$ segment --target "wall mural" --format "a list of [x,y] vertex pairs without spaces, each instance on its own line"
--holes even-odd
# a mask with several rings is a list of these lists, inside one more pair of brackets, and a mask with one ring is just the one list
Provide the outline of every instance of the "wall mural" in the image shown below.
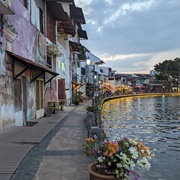
[[34,44],[33,48],[34,46],[33,50],[34,58],[38,64],[45,65],[45,60],[44,62],[45,58],[45,46],[46,42],[45,44],[45,39],[42,34],[38,31],[37,31],[34,38]]
[[12,65],[8,66],[7,65],[5,57],[5,49],[4,51],[1,47],[0,49],[0,129],[3,129],[11,126],[14,125],[14,113],[13,94],[12,83],[13,85],[11,73],[8,74],[6,70],[6,67],[8,70],[10,66],[11,72],[12,70]]
[[13,99],[12,82],[12,78],[8,77],[9,76],[4,76],[0,75],[0,107],[0,111],[1,111],[0,115],[0,119],[1,123],[0,122],[1,127],[0,128],[3,129],[11,126],[14,125],[14,108]]

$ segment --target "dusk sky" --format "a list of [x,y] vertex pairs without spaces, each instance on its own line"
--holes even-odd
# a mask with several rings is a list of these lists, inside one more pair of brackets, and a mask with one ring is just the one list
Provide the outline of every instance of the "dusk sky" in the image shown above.
[[120,73],[149,73],[154,67],[154,65],[165,60],[173,60],[177,57],[180,57],[180,0],[75,0],[76,6],[82,8],[86,20],[86,24],[82,25],[82,29],[87,31],[88,40],[81,40],[81,44],[91,51],[95,55],[105,62],[104,67],[110,67]]

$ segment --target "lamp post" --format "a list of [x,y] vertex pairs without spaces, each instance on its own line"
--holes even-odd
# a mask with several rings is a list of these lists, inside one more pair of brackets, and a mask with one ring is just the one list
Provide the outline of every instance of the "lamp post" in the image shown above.
[[88,58],[87,60],[87,65],[89,66],[93,66],[93,82],[92,95],[92,106],[93,108],[95,103],[94,98],[95,98],[94,95],[95,79],[95,64],[90,65],[90,61],[91,62]]

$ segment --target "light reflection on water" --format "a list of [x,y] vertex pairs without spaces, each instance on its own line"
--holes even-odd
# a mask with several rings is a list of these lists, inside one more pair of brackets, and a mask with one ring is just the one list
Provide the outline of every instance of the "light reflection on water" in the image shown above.
[[123,137],[137,137],[143,140],[144,144],[154,149],[155,157],[150,161],[152,166],[149,172],[142,172],[142,180],[159,180],[157,179],[165,180],[176,180],[180,178],[180,96],[160,96],[158,97],[131,97],[114,99],[106,102],[103,105],[101,116],[105,133],[108,138]]

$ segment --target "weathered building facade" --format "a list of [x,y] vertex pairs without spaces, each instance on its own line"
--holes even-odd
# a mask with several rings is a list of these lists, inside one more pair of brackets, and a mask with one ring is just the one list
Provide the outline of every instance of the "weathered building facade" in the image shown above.
[[[79,43],[78,29],[80,26],[73,19],[73,12],[76,16],[76,7],[73,0],[69,1],[58,1],[35,0],[8,0],[4,1],[0,0],[0,20],[1,24],[0,33],[0,110],[0,131],[12,126],[25,126],[27,122],[33,119],[42,117],[48,113],[48,101],[56,101],[59,99],[67,99],[67,103],[71,97],[72,91],[71,87],[72,73],[72,67],[71,58],[75,56],[71,49],[69,42],[70,38]],[[76,21],[82,18],[79,16]]]

